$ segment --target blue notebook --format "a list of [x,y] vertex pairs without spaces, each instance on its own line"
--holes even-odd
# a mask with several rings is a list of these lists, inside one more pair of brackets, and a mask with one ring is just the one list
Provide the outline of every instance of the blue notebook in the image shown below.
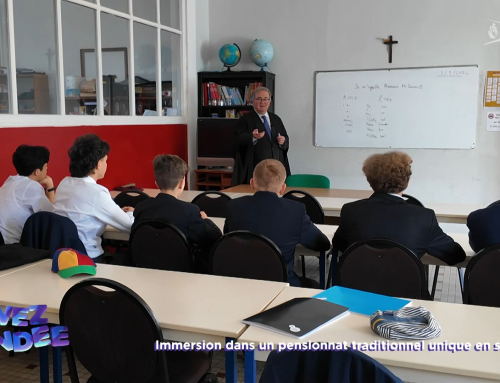
[[329,289],[313,297],[325,300],[343,306],[348,307],[351,312],[367,315],[371,315],[378,310],[385,311],[399,310],[401,308],[406,306],[412,302],[409,300],[391,297],[338,286],[334,286]]

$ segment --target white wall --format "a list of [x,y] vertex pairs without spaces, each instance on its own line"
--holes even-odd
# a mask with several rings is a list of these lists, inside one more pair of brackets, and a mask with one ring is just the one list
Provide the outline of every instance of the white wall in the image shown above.
[[[262,38],[270,41],[275,49],[275,57],[269,66],[276,75],[276,98],[275,111],[283,120],[290,136],[290,162],[293,173],[311,173],[324,174],[330,177],[333,188],[365,189],[369,187],[361,171],[362,162],[370,154],[384,151],[368,149],[320,148],[313,147],[313,80],[315,71],[379,68],[389,68],[387,51],[380,39],[392,34],[399,44],[394,47],[393,67],[410,67],[479,64],[482,88],[486,70],[500,70],[500,43],[484,46],[490,40],[487,33],[491,23],[489,19],[500,20],[500,2],[493,0],[419,0],[316,0],[312,1],[290,0],[255,0],[248,2],[229,0],[209,0],[209,44],[197,42],[200,54],[210,54],[204,70],[220,70],[221,65],[217,53],[222,44],[236,42],[242,50],[242,60],[235,70],[258,70],[249,57],[248,51],[254,38]],[[472,150],[406,150],[413,158],[413,177],[407,192],[426,202],[487,203],[500,198],[500,170],[499,153],[500,133],[485,132],[485,115],[481,108],[477,133],[476,148]]]

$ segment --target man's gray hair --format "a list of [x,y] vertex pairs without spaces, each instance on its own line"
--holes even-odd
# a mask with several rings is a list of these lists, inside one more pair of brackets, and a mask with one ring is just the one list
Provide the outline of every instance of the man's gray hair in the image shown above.
[[270,90],[266,87],[259,87],[255,89],[251,96],[251,101],[253,102],[255,95],[256,94],[261,91],[264,91],[268,93],[270,99],[272,98],[272,94]]

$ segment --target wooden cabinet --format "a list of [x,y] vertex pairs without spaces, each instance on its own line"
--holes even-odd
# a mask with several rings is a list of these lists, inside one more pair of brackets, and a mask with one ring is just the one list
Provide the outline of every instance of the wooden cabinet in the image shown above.
[[[50,114],[49,88],[48,83],[48,74],[30,73],[28,74],[17,74],[18,108],[18,114]],[[1,92],[0,101],[0,112],[7,113],[9,109],[8,92]],[[0,84],[3,90],[8,89],[7,82],[7,74],[0,74]]]
[[195,175],[195,189],[204,191],[211,190],[219,190],[231,187],[232,171],[222,170],[215,170],[199,169],[194,171]]

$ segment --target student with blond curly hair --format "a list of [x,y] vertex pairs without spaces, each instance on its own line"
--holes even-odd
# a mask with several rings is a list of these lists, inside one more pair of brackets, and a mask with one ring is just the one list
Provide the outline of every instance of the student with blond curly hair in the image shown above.
[[412,160],[410,156],[401,152],[393,151],[388,153],[371,155],[364,163],[363,171],[374,193],[369,198],[345,204],[341,211],[340,225],[334,236],[332,243],[334,248],[344,252],[349,246],[359,241],[374,238],[386,238],[402,244],[412,250],[419,258],[427,253],[451,265],[461,262],[465,259],[465,254],[460,245],[454,242],[452,238],[445,234],[439,226],[434,211],[420,206],[408,204],[402,196],[403,192],[407,187],[412,174],[411,167]]

